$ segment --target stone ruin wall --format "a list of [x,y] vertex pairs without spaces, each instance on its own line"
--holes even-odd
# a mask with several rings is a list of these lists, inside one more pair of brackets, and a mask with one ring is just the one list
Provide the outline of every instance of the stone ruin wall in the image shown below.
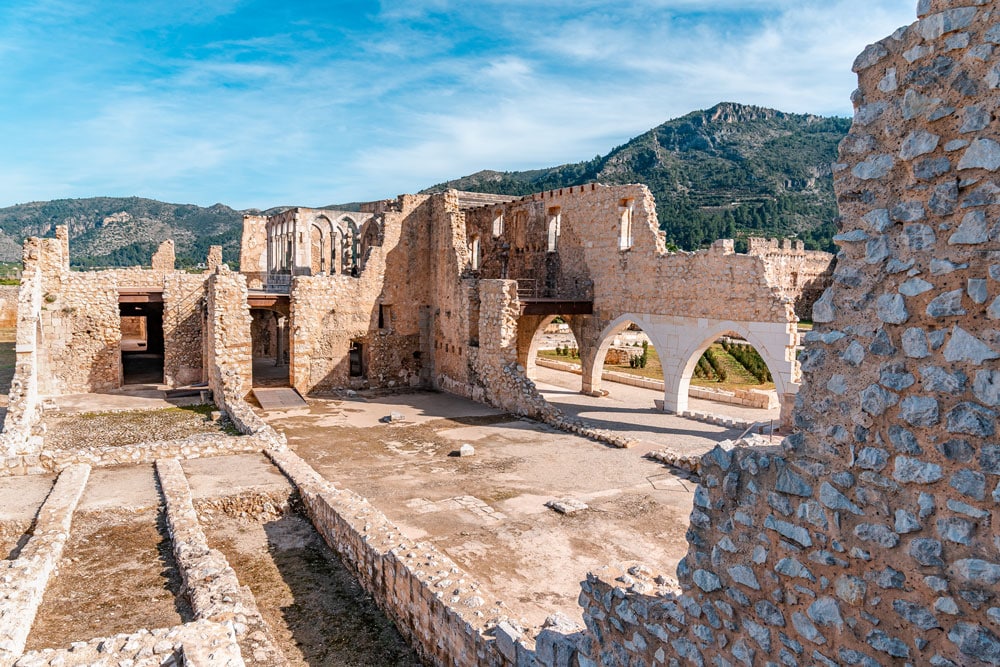
[[203,310],[205,301],[207,274],[189,274],[177,271],[164,274],[162,278],[164,310],[163,314],[164,352],[164,384],[174,388],[205,381],[204,354]]
[[[398,211],[390,211],[370,220],[361,229],[363,235],[370,225],[382,224],[381,245],[368,246],[363,267],[357,277],[342,274],[296,277],[290,296],[292,342],[290,350],[291,377],[294,387],[302,393],[352,386],[349,373],[349,354],[352,340],[363,343],[366,385],[373,388],[411,387],[424,383],[422,372],[426,352],[421,345],[421,308],[426,309],[429,299],[430,258],[426,238],[431,225],[425,196],[402,196]],[[379,305],[385,306],[385,328],[378,328]]]
[[19,285],[0,285],[0,329],[6,328],[9,329],[15,328],[17,324],[18,300]]
[[[509,245],[507,277],[546,276],[552,253],[547,253],[549,212],[557,208],[560,218],[554,293],[567,298],[588,298],[592,292],[596,317],[610,322],[622,313],[639,311],[665,315],[683,314],[693,318],[769,322],[788,322],[789,310],[780,292],[784,284],[776,279],[783,271],[768,264],[775,255],[785,262],[803,253],[792,250],[764,256],[734,254],[731,244],[717,244],[709,251],[668,253],[658,228],[654,198],[644,185],[611,186],[591,184],[540,193],[506,204],[465,211],[468,230],[466,246],[478,235],[482,246],[481,278],[502,278],[504,244]],[[627,250],[620,249],[621,201],[632,201],[632,244]],[[499,238],[492,235],[494,219],[503,214],[503,233]],[[816,259],[833,259],[826,253],[814,253]]]
[[811,320],[813,305],[831,283],[834,266],[834,257],[829,253],[818,251],[806,251],[802,241],[749,238],[747,254],[763,258],[769,284],[778,286],[782,293],[794,300],[794,309],[796,316],[803,320]]
[[591,574],[581,595],[590,637],[581,644],[583,664],[722,664],[849,665],[928,664],[938,667],[1000,663],[1000,533],[1000,445],[996,444],[1000,343],[1000,238],[997,172],[1000,168],[1000,139],[995,119],[1000,81],[1000,3],[983,0],[921,1],[920,21],[867,48],[854,64],[860,80],[853,128],[842,144],[835,180],[842,215],[841,248],[833,285],[814,308],[817,329],[808,336],[801,366],[805,379],[794,414],[798,431],[779,448],[712,450],[702,462],[702,485],[695,494],[688,551],[677,572],[683,594],[673,593],[669,580],[637,567]]
[[268,216],[264,215],[244,215],[241,239],[240,257],[240,271],[247,279],[248,289],[263,289],[267,268],[267,242],[266,227]]

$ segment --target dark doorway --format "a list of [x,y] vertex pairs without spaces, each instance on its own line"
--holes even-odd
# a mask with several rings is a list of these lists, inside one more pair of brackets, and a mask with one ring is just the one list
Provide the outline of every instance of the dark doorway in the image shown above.
[[147,303],[120,303],[121,329],[121,353],[123,385],[150,384],[163,384],[164,357],[163,302],[149,302]]
[[363,377],[364,373],[363,362],[363,344],[359,341],[352,341],[349,354],[349,361],[350,367],[349,369],[350,377]]
[[252,370],[254,387],[290,387],[289,360],[289,348],[287,318],[284,314],[274,310],[258,308],[251,308]]

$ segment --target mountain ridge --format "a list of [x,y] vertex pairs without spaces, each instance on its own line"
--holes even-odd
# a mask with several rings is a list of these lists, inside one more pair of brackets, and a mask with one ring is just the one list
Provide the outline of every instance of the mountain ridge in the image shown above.
[[[723,237],[742,239],[749,236],[801,237],[809,248],[831,249],[837,212],[832,185],[832,164],[836,159],[836,146],[850,128],[850,119],[789,113],[763,107],[726,102],[665,122],[590,160],[527,171],[499,171],[486,169],[424,189],[423,194],[449,188],[496,194],[522,195],[597,181],[610,184],[645,183],[656,197],[658,217],[669,241],[684,249],[694,249]],[[209,245],[222,245],[224,261],[237,264],[243,214],[272,214],[292,206],[239,210],[218,202],[208,207],[164,202],[142,197],[94,197],[31,202],[0,208],[0,261],[19,261],[24,237],[49,235],[57,224],[69,226],[75,267],[145,264],[162,240],[173,238],[179,266],[192,266],[205,260]],[[357,205],[343,204],[334,207],[353,210]]]
[[450,188],[499,194],[521,195],[596,181],[610,184],[645,183],[656,198],[659,221],[669,240],[686,249],[696,249],[718,238],[757,235],[803,238],[808,247],[831,249],[837,213],[832,184],[832,164],[837,158],[837,146],[850,128],[850,119],[789,113],[763,107],[726,102],[666,122],[589,161],[518,172],[482,171],[426,188],[425,193]]

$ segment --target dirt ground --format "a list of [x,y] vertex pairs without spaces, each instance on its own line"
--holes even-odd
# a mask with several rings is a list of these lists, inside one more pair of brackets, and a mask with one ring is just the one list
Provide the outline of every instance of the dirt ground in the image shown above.
[[[642,457],[649,448],[614,449],[448,395],[427,393],[367,400],[310,400],[310,408],[286,414],[269,413],[268,420],[288,436],[290,446],[327,478],[366,497],[400,527],[409,538],[432,541],[512,608],[512,615],[530,625],[539,625],[556,610],[578,619],[582,616],[576,602],[580,583],[589,571],[610,563],[638,560],[661,572],[672,573],[687,548],[685,536],[695,484]],[[545,506],[545,501],[574,497],[590,507],[574,515],[561,515]],[[384,425],[377,420],[393,411],[401,412],[407,421]],[[474,457],[454,456],[463,442],[475,446]]]
[[[292,665],[397,666],[421,665],[418,658],[393,625],[378,609],[354,577],[327,546],[308,520],[298,510],[274,513],[275,502],[262,503],[244,497],[242,502],[235,502],[216,509],[200,509],[201,522],[211,546],[223,552],[242,583],[249,586],[276,641]],[[261,512],[246,509],[261,506],[269,508]]]
[[201,433],[223,433],[229,435],[239,435],[228,421],[213,421],[209,415],[218,409],[213,405],[194,405],[156,410],[97,412],[78,414],[47,413],[44,418],[46,430],[45,447],[49,449],[71,448],[85,446],[126,445],[153,441],[178,439]]
[[71,642],[135,631],[139,628],[162,628],[193,620],[193,615],[184,597],[179,595],[181,580],[166,533],[163,513],[154,509],[136,513],[125,510],[77,513],[57,574],[50,581],[27,642],[27,650],[68,646]]

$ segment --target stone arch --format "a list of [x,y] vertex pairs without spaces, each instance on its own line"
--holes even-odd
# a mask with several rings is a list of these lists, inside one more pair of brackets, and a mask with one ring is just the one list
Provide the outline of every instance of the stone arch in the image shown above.
[[585,355],[581,346],[581,356],[583,363],[583,392],[588,393],[600,392],[604,360],[613,339],[631,323],[638,325],[646,334],[657,351],[663,369],[664,391],[664,410],[671,412],[682,412],[688,409],[688,393],[692,374],[699,357],[712,342],[722,335],[732,333],[744,339],[756,349],[766,363],[775,383],[782,406],[782,418],[786,417],[798,387],[798,372],[794,352],[797,335],[789,331],[787,323],[742,322],[625,313],[605,325],[600,334],[596,337],[597,345]]
[[472,237],[470,245],[471,263],[471,268],[473,271],[477,271],[481,268],[482,254],[481,241],[479,235],[477,234]]
[[362,224],[360,232],[360,241],[358,245],[358,251],[359,255],[358,266],[359,272],[364,269],[373,247],[381,247],[383,241],[382,226],[378,219],[373,218]]
[[[643,324],[644,316],[636,313],[625,313],[606,325],[597,338],[598,342],[586,356],[581,352],[583,383],[582,389],[584,393],[598,393],[601,389],[601,380],[605,358],[614,339],[631,325],[636,325],[645,333],[658,353],[663,364],[665,359],[666,342],[654,327]],[[666,366],[663,373],[666,374]]]
[[542,331],[558,317],[564,320],[569,326],[572,332],[582,359],[585,341],[583,329],[583,317],[560,314],[550,314],[552,315],[522,316],[518,322],[518,361],[525,369],[525,376],[533,381],[537,376],[537,356],[540,348]]
[[312,221],[310,228],[310,266],[313,276],[322,273],[334,273],[332,262],[334,253],[333,245],[334,233],[334,226],[331,220],[326,216],[321,214]]
[[[774,341],[768,341],[743,323],[731,322],[714,322],[699,339],[688,339],[681,348],[678,357],[670,359],[672,368],[669,373],[664,362],[665,391],[676,395],[678,404],[676,412],[681,412],[687,409],[688,394],[692,375],[698,360],[707,348],[718,338],[727,334],[733,334],[745,340],[754,347],[765,363],[772,376],[779,397],[797,392],[798,386],[792,386],[795,361],[785,361],[786,347],[782,346],[780,350],[775,349]],[[669,375],[674,388],[672,393],[670,383],[666,380]]]

